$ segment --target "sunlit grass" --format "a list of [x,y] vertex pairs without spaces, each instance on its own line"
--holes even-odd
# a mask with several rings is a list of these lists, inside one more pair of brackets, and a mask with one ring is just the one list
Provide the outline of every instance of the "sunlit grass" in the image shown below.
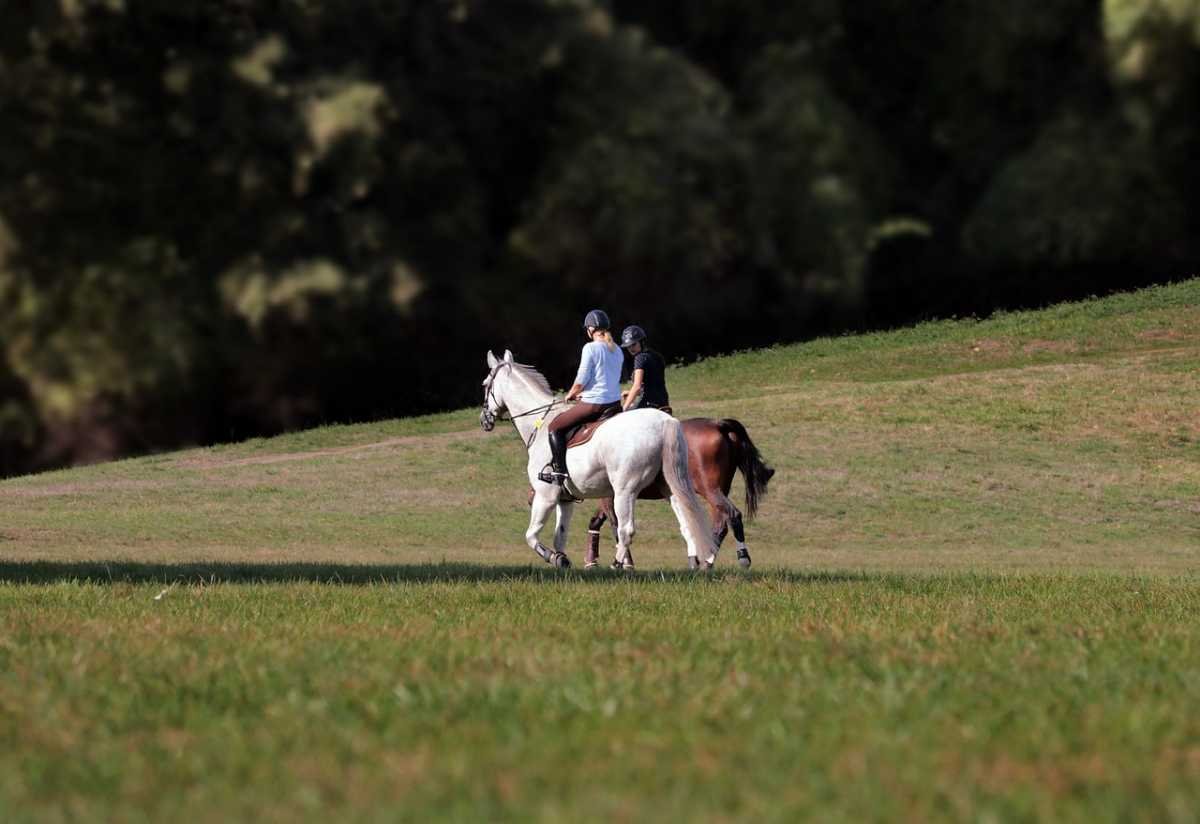
[[0,586],[0,799],[7,808],[55,817],[69,809],[90,818],[179,815],[210,820],[251,814],[275,820],[320,814],[375,819],[595,820],[611,817],[793,820],[797,817],[955,819],[963,817],[1184,820],[1200,801],[1200,763],[1195,758],[1200,582],[1105,577],[734,575],[709,579],[597,576],[482,569],[379,570],[379,579],[341,582],[321,570],[287,569],[263,583],[224,583],[252,570],[148,584],[76,582]]

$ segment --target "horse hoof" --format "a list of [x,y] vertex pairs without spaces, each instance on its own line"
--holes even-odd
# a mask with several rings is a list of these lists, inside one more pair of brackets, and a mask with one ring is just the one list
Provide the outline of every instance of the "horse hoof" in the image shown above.
[[552,557],[551,562],[556,568],[563,569],[571,568],[571,562],[565,553],[557,552]]
[[750,568],[751,564],[751,559],[749,553],[744,550],[738,550],[737,555],[737,560],[741,567],[746,568]]
[[595,569],[599,566],[598,562],[594,561],[586,561],[584,567],[585,570]]
[[698,570],[700,567],[700,563],[698,558],[694,556],[688,556],[688,570]]
[[714,567],[714,563],[712,562],[706,562],[705,567],[706,571],[711,571]]

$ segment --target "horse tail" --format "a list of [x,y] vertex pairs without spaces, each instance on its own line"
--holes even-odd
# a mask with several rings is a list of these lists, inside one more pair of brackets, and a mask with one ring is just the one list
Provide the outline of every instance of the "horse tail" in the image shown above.
[[768,484],[776,471],[764,463],[760,454],[742,423],[735,419],[722,419],[716,422],[723,435],[735,445],[736,463],[743,476],[745,483],[746,520],[752,519],[756,513],[760,499],[766,496]]
[[714,558],[717,548],[707,513],[696,493],[690,478],[688,463],[688,446],[681,423],[673,417],[667,417],[663,424],[663,473],[672,494],[681,504],[680,510],[693,539],[699,550],[701,558],[708,560]]

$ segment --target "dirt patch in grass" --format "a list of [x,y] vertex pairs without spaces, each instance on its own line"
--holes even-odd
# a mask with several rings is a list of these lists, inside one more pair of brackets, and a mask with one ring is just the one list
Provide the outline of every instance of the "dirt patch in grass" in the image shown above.
[[1139,340],[1155,342],[1172,342],[1185,340],[1190,337],[1180,330],[1172,329],[1154,329],[1137,333],[1135,337]]
[[969,343],[970,352],[980,354],[1006,354],[1012,351],[1013,347],[1012,341],[991,339],[980,339]]
[[1154,508],[1184,511],[1192,513],[1200,514],[1200,500],[1172,499],[1163,499],[1153,501]]
[[281,463],[310,460],[318,458],[393,448],[402,446],[439,445],[448,441],[483,436],[487,434],[472,429],[435,435],[405,436],[370,443],[339,447],[332,447],[298,452],[276,453],[237,458],[222,458],[214,456],[194,456],[177,460],[174,466],[187,469],[216,469],[230,467]]
[[55,530],[47,528],[22,528],[6,527],[4,531],[0,533],[0,543],[11,542],[21,544],[42,540],[61,538],[60,534]]
[[101,492],[146,490],[160,488],[161,482],[144,480],[108,480],[87,483],[79,482],[62,483],[28,487],[16,487],[9,489],[0,489],[0,498],[8,496],[23,498],[38,498],[93,494]]
[[1071,354],[1083,351],[1078,343],[1074,341],[1033,340],[1025,344],[1022,348],[1022,352],[1026,354],[1052,353],[1067,354]]

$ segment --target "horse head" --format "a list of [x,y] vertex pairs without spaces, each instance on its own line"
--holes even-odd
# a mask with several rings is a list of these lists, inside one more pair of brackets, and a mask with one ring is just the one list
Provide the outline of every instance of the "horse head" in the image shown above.
[[505,400],[505,382],[501,377],[504,367],[513,365],[513,356],[510,350],[505,350],[503,358],[499,359],[489,350],[487,354],[487,363],[489,372],[482,382],[483,390],[483,403],[480,415],[480,423],[482,431],[489,432],[493,430],[497,419],[507,408]]

